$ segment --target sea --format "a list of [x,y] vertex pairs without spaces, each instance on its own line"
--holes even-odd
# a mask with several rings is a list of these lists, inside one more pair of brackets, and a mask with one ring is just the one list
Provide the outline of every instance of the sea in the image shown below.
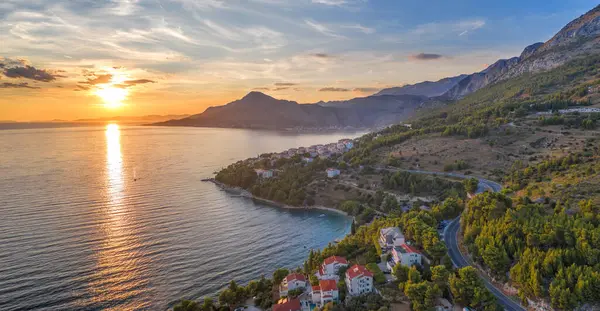
[[268,152],[278,152],[294,147],[333,142],[343,138],[357,137],[363,133],[297,133],[236,129],[131,126],[109,124],[95,127],[43,128],[0,131],[0,310],[166,310],[182,299],[199,299],[205,296],[214,296],[232,280],[244,284],[263,275],[269,277],[278,267],[293,268],[301,266],[310,249],[320,249],[349,232],[352,220],[340,214],[316,210],[288,210],[265,205],[221,191],[215,184],[200,181],[233,162]]

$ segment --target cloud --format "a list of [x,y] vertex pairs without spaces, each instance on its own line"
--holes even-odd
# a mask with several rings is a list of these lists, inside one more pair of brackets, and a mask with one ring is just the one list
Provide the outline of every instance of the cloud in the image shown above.
[[410,59],[422,61],[434,60],[439,59],[444,57],[444,56],[440,54],[428,53],[418,53],[420,54],[410,55],[409,57]]
[[319,4],[327,5],[332,6],[341,6],[347,3],[347,1],[345,0],[312,0],[312,3]]
[[371,34],[375,33],[375,29],[373,28],[368,27],[358,24],[354,24],[356,25],[345,25],[341,26],[342,28],[351,29],[357,30],[365,34]]
[[286,90],[290,88],[288,87],[276,87],[278,88],[274,88],[273,91],[277,91]]
[[124,84],[132,86],[140,84],[152,83],[156,83],[156,81],[147,79],[138,79],[134,80],[128,80],[124,82]]
[[4,68],[3,74],[7,77],[17,79],[21,78],[44,82],[49,82],[53,81],[57,78],[65,76],[45,70],[36,68],[32,66],[28,65],[23,66],[9,67],[4,62],[2,68]]
[[314,53],[309,55],[318,58],[327,59],[334,58],[336,57],[330,54],[324,53]]
[[367,93],[372,93],[376,92],[380,90],[379,88],[367,87],[358,87],[353,89],[354,92]]
[[282,87],[286,87],[298,85],[296,83],[280,82],[277,83],[274,83],[275,86]]
[[95,77],[91,78],[88,78],[87,81],[78,82],[80,83],[92,85],[101,84],[105,84],[110,83],[111,80],[113,76],[112,74],[103,74],[99,75],[92,75]]
[[31,86],[29,86],[27,82],[17,83],[3,82],[5,83],[0,84],[0,88],[24,88],[35,89],[39,89],[39,87]]
[[346,88],[330,87],[326,87],[324,88],[319,89],[319,92],[348,92],[351,90]]
[[262,91],[270,91],[271,89],[267,87],[255,87],[257,88],[253,88],[253,90]]
[[73,90],[76,91],[82,91],[89,90],[90,88],[89,86],[77,85],[76,84],[76,89]]
[[326,25],[320,24],[314,21],[310,20],[305,20],[305,24],[307,25],[314,30],[324,35],[336,38],[344,38],[344,37],[336,33],[328,27]]

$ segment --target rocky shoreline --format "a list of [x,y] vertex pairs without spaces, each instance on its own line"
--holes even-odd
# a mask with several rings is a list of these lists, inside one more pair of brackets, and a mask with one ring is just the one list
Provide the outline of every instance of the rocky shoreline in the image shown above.
[[222,189],[222,190],[240,197],[248,198],[261,203],[279,208],[301,210],[319,210],[331,212],[339,214],[347,217],[351,217],[345,212],[334,208],[322,206],[293,206],[255,196],[248,191],[242,188],[238,187],[232,187],[220,182],[213,178],[209,178],[201,180],[205,182],[210,182]]

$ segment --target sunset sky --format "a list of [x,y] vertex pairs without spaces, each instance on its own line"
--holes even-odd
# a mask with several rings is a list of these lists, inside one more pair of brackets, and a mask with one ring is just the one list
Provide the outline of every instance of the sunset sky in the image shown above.
[[382,88],[478,71],[498,59],[519,55],[524,47],[534,42],[547,40],[567,23],[597,5],[597,0],[514,0],[502,1],[480,0],[187,0],[62,0],[1,0],[0,5],[0,119],[18,121],[87,118],[157,114],[191,114],[201,112],[209,106],[222,105],[253,90],[260,90],[272,96],[305,103],[369,95]]

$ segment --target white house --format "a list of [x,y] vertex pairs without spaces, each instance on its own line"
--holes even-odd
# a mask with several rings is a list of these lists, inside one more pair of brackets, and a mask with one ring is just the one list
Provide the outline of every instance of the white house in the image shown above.
[[325,259],[318,272],[317,277],[321,280],[332,280],[330,279],[336,280],[340,277],[337,275],[341,267],[348,267],[348,262],[345,258],[338,256],[332,256]]
[[280,292],[280,296],[287,296],[289,291],[296,289],[302,288],[306,289],[308,285],[306,277],[302,274],[296,273],[292,273],[285,277],[282,281],[279,288]]
[[312,302],[321,306],[322,306],[330,302],[339,302],[339,291],[337,286],[337,282],[334,280],[320,280],[318,286],[313,286],[311,292],[312,298]]
[[395,247],[392,250],[392,262],[388,262],[388,268],[392,269],[396,265],[399,263],[402,265],[409,267],[415,265],[421,265],[422,261],[422,254],[412,247],[406,244],[402,244],[401,246]]
[[327,172],[327,176],[328,178],[332,178],[340,175],[340,170],[333,168],[329,168],[325,171]]
[[373,273],[366,269],[366,267],[359,265],[355,265],[346,270],[345,280],[349,295],[354,296],[358,296],[363,294],[373,292]]
[[309,157],[303,157],[302,160],[303,161],[307,163],[311,163],[315,160],[313,158]]
[[256,169],[255,171],[257,175],[259,178],[263,178],[268,179],[266,178],[271,178],[274,176],[274,172],[272,170]]
[[387,227],[389,228],[384,228],[380,230],[380,235],[379,239],[382,246],[382,248],[388,249],[405,244],[405,238],[401,230],[397,227]]

